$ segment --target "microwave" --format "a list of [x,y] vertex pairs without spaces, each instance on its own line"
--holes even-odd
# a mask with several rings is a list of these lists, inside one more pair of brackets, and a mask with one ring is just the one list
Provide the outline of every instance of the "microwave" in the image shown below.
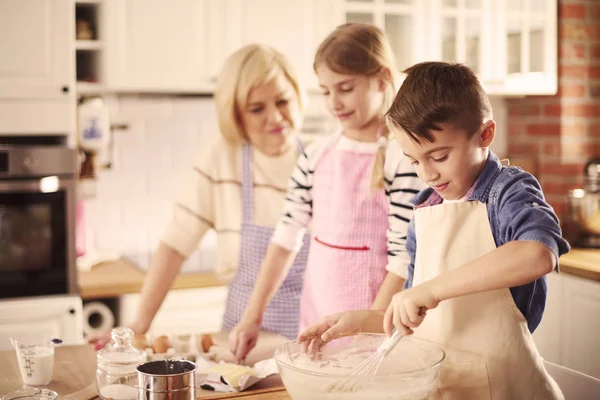
[[77,152],[65,146],[22,146],[0,145],[0,299],[5,299],[78,293],[76,270],[75,233],[75,211],[77,170]]

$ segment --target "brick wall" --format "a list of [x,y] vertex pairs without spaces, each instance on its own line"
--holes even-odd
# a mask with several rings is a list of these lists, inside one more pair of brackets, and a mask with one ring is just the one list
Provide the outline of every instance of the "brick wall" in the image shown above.
[[600,0],[559,0],[558,18],[558,51],[559,63],[558,70],[559,88],[557,96],[537,96],[507,100],[508,112],[508,154],[528,156],[533,155],[537,160],[537,176],[541,183],[548,200],[555,208],[567,231],[567,235],[573,231],[568,222],[568,190],[583,186],[583,167],[586,161],[593,156],[600,155]]

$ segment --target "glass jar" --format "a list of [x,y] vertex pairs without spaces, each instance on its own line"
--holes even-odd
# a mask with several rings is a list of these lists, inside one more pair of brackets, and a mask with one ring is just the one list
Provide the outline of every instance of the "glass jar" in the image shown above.
[[146,353],[133,347],[134,332],[131,329],[123,327],[119,327],[111,330],[112,343],[97,353],[97,367],[96,380],[98,392],[102,399],[123,400],[133,400],[137,399],[137,376],[136,367],[140,364],[146,361]]

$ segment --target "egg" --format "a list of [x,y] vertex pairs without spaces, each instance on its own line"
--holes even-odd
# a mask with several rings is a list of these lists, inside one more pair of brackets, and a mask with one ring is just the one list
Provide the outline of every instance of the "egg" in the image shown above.
[[143,334],[136,334],[134,337],[133,342],[133,346],[138,349],[143,350],[145,350],[148,346],[147,339],[146,341],[146,336]]
[[162,335],[155,338],[152,344],[152,347],[155,353],[166,353],[170,346],[170,344],[167,336],[166,335]]

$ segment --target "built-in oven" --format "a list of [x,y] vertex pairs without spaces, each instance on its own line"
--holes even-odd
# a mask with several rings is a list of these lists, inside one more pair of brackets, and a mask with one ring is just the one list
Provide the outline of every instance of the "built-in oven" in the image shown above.
[[77,152],[65,146],[16,146],[0,145],[0,299],[78,293],[76,274],[75,231],[75,222],[74,217],[77,175]]

